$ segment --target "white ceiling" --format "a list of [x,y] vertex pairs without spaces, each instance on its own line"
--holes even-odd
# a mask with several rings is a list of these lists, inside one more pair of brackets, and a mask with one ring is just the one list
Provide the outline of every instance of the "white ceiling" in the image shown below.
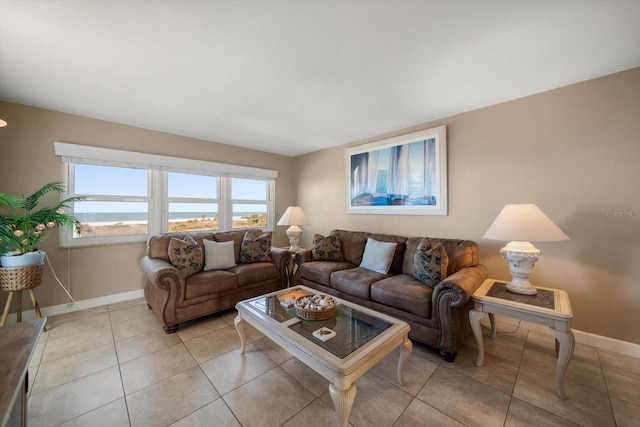
[[319,150],[585,80],[640,66],[640,1],[291,1],[66,1],[32,1],[0,0],[0,99],[152,129],[291,156]]

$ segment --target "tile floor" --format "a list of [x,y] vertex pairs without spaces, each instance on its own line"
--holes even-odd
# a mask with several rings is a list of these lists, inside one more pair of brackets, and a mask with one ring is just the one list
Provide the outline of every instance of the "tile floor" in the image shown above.
[[[159,322],[141,299],[92,310],[76,312],[49,318],[50,330],[42,335],[30,367],[29,426],[38,426],[302,426],[334,426],[333,406],[328,391],[328,382],[251,327],[247,328],[250,343],[244,357],[239,354],[239,340],[233,327],[234,309],[182,326],[176,334],[165,335]],[[349,423],[356,426],[640,426],[640,360],[579,344],[565,377],[566,401],[556,397],[554,376],[555,362],[553,337],[499,322],[497,339],[485,338],[485,367],[475,368],[476,349],[473,337],[469,337],[454,363],[442,362],[436,353],[417,343],[405,371],[407,386],[401,387],[394,381],[398,350],[382,361],[356,382],[357,392]]]

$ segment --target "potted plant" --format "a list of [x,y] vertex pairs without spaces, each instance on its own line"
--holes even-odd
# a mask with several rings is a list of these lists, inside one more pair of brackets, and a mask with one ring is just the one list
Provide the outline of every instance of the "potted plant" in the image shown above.
[[37,250],[37,243],[45,238],[48,230],[60,226],[72,226],[74,231],[80,233],[81,223],[75,217],[65,212],[71,202],[84,200],[84,197],[72,197],[63,200],[53,206],[39,208],[38,204],[42,196],[50,192],[62,193],[66,190],[60,182],[48,183],[28,197],[22,197],[6,193],[0,193],[0,207],[4,207],[0,214],[0,262],[4,268],[35,264],[44,264],[44,252]]

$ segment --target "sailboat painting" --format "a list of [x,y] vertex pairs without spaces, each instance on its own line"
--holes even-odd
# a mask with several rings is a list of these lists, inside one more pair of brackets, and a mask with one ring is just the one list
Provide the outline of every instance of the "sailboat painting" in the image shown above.
[[345,149],[347,184],[347,213],[358,214],[442,215],[447,215],[446,150],[446,126],[441,126],[436,128]]

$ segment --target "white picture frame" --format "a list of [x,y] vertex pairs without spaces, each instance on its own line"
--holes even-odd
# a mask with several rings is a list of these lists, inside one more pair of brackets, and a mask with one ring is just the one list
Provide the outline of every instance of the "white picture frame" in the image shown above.
[[346,185],[346,210],[348,214],[436,215],[447,215],[447,153],[446,126],[441,126],[345,149]]

